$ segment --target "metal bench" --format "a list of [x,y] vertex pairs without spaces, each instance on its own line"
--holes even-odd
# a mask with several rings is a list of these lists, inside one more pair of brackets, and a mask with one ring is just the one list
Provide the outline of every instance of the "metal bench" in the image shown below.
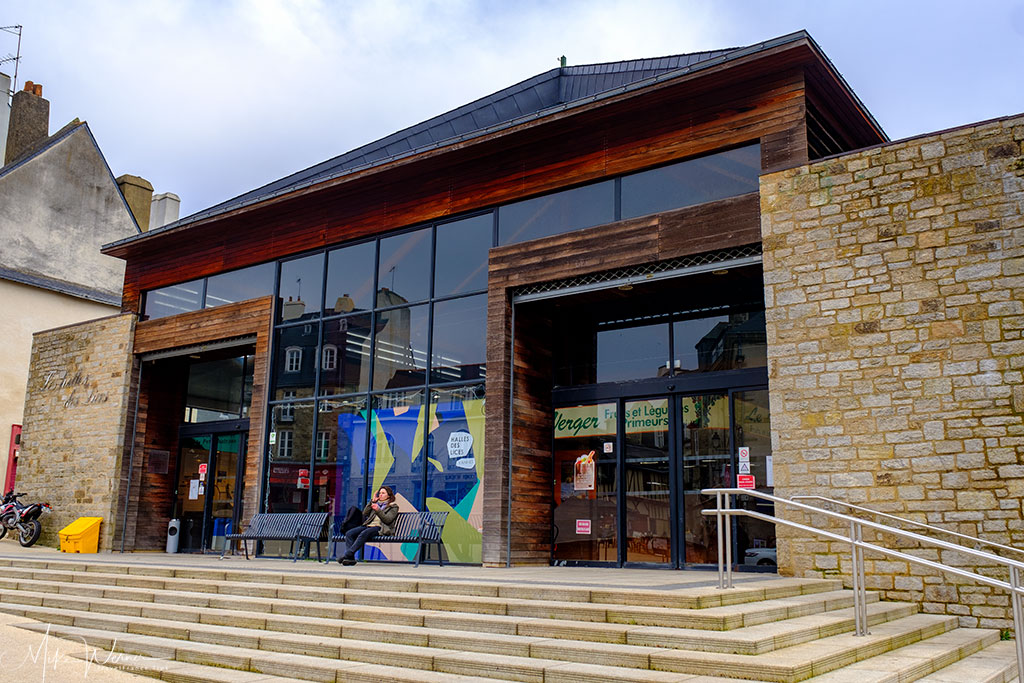
[[241,540],[247,561],[249,557],[247,541],[268,541],[272,540],[291,541],[294,547],[293,562],[297,560],[302,543],[316,543],[318,562],[321,558],[320,542],[326,540],[326,525],[328,513],[259,513],[254,516],[244,532],[225,535],[226,544],[220,558],[224,557],[229,546],[234,555],[234,541]]
[[[381,535],[368,542],[373,544],[394,543],[418,543],[415,565],[418,567],[423,554],[424,545],[436,544],[439,567],[444,565],[441,544],[441,537],[444,524],[449,513],[445,511],[438,512],[399,512],[394,525],[394,534],[385,536]],[[333,533],[330,540],[335,543],[346,540],[344,534]]]

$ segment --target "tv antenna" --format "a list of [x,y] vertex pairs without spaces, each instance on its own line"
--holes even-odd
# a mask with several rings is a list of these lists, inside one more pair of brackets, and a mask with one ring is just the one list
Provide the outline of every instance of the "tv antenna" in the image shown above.
[[17,91],[17,87],[18,69],[21,57],[20,50],[21,40],[23,25],[12,25],[10,26],[0,26],[0,30],[17,36],[17,49],[15,54],[8,54],[0,57],[0,67],[9,62],[14,62],[14,74],[11,93],[7,93],[8,95]]

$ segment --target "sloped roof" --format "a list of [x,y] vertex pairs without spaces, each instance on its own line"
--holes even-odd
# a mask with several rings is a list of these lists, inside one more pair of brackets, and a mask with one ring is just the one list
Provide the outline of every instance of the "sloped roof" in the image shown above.
[[731,49],[684,54],[666,57],[556,68],[435,117],[278,180],[188,217],[178,222],[191,222],[200,216],[224,212],[270,195],[338,175],[342,172],[477,132],[492,126],[608,91],[728,53]]
[[462,106],[196,213],[147,234],[151,234],[239,208],[285,192],[338,176],[355,169],[372,165],[392,158],[468,137],[494,126],[563,106],[648,79],[679,70],[727,54],[735,48],[654,58],[555,68]]
[[866,115],[871,116],[806,31],[800,31],[747,46],[661,57],[555,68],[445,113],[183,218],[157,229],[103,246],[104,250],[151,237],[351,173],[497,131],[596,100],[635,90],[725,62],[755,54],[773,47],[806,40],[811,43]]

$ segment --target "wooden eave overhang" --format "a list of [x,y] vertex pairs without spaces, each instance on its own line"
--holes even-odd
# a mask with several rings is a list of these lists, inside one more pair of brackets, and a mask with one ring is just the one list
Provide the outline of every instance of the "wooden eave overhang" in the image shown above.
[[299,213],[311,195],[322,197],[325,204],[366,189],[375,183],[386,184],[393,178],[406,178],[457,163],[465,154],[476,155],[486,146],[491,154],[503,146],[510,149],[531,138],[530,132],[598,112],[604,116],[614,115],[617,110],[628,111],[633,102],[683,90],[695,96],[794,68],[803,68],[807,77],[829,105],[831,115],[849,128],[849,138],[857,148],[888,140],[880,127],[808,34],[801,32],[737,50],[677,71],[545,110],[428,147],[415,150],[344,172],[338,176],[298,186],[213,215],[196,214],[196,220],[184,219],[170,226],[105,245],[101,253],[127,260],[157,254],[167,243],[178,243],[179,238],[197,238],[218,227],[239,228],[242,223],[265,223],[277,217]]

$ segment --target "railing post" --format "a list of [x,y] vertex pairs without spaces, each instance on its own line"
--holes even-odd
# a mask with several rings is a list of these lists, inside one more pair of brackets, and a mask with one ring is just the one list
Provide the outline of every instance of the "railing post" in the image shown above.
[[725,588],[724,577],[724,556],[723,535],[722,492],[716,492],[716,509],[717,531],[718,572],[718,586],[721,591]]
[[1020,572],[1017,566],[1010,565],[1011,600],[1014,625],[1014,634],[1017,659],[1018,681],[1024,681],[1024,634],[1021,629],[1024,624],[1024,604],[1022,604]]
[[[732,515],[726,515],[724,532],[725,536],[725,571],[727,588],[733,588],[732,567],[733,562],[732,557],[732,532],[731,534]],[[731,510],[731,493],[725,493],[725,511]]]
[[864,592],[864,579],[863,572],[862,551],[859,545],[861,538],[860,525],[854,520],[850,520],[851,559],[851,573],[854,602],[855,636],[867,636],[866,611],[866,596]]

